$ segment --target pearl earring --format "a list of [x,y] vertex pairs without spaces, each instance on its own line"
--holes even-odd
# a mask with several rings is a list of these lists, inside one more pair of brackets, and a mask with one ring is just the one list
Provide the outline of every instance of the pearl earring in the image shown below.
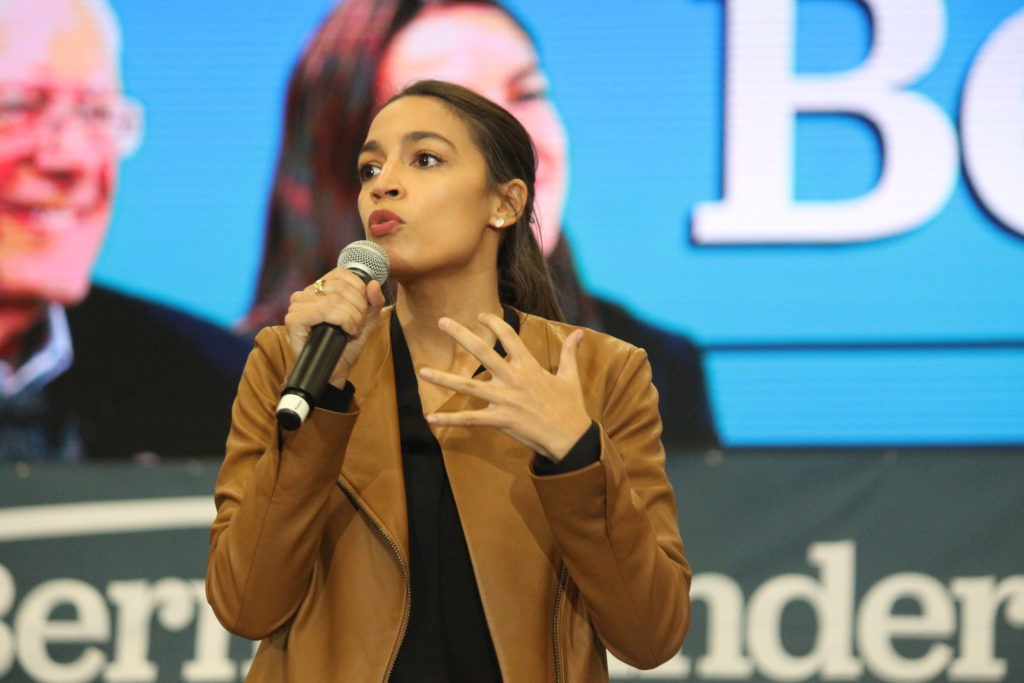
[[503,218],[498,218],[495,222],[495,227],[500,228],[504,225],[505,221]]

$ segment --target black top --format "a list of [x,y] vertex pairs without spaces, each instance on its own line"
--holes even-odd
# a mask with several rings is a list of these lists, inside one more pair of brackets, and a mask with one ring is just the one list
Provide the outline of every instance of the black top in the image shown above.
[[[396,315],[392,319],[391,330],[400,436],[409,525],[411,589],[412,598],[408,626],[390,680],[395,681],[478,681],[482,683],[502,680],[460,520],[443,461],[441,449],[424,418],[414,367]],[[500,344],[495,347],[503,355]]]

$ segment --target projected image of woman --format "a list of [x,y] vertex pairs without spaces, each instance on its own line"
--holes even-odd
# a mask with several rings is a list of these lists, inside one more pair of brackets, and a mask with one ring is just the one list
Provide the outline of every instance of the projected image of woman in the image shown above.
[[342,247],[363,235],[355,205],[360,183],[351,171],[374,109],[402,87],[418,79],[433,78],[458,83],[488,97],[515,115],[531,135],[538,153],[536,234],[548,263],[567,320],[620,337],[648,350],[666,424],[663,439],[667,447],[694,448],[718,444],[707,396],[699,351],[687,338],[648,326],[618,306],[589,295],[580,285],[562,223],[569,176],[566,134],[553,102],[547,96],[548,85],[533,41],[522,25],[505,8],[494,2],[424,2],[420,0],[348,0],[336,6],[311,38],[292,74],[287,99],[284,134],[269,207],[263,260],[255,301],[243,327],[251,334],[266,324],[279,322],[288,304],[288,294],[330,268]]

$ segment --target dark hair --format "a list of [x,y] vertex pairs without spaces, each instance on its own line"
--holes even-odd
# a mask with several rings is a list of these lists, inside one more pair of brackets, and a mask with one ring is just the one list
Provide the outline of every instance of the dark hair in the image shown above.
[[[301,289],[334,266],[337,254],[345,245],[364,236],[356,205],[360,185],[355,171],[359,150],[376,109],[378,66],[393,37],[427,6],[465,4],[467,0],[346,0],[334,8],[311,37],[291,75],[286,100],[283,137],[268,208],[263,256],[254,303],[241,328],[249,332],[282,321],[292,292]],[[569,321],[599,328],[592,301],[580,289],[567,244],[562,239],[548,259],[560,303]],[[495,0],[470,0],[469,4],[490,6],[504,11],[519,27],[523,24]],[[519,247],[511,242],[508,246],[518,253]]]
[[424,80],[410,85],[388,100],[385,106],[401,98],[412,96],[432,97],[442,101],[469,129],[471,137],[485,159],[489,186],[493,189],[511,180],[518,179],[526,183],[527,195],[523,208],[514,224],[503,229],[498,255],[498,293],[502,303],[549,319],[564,320],[544,258],[533,228],[535,191],[536,153],[529,134],[518,120],[504,108],[476,93],[459,85],[435,80]]

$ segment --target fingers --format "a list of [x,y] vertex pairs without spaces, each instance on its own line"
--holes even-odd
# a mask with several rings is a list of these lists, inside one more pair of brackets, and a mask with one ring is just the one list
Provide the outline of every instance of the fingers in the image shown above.
[[[337,268],[320,279],[320,289],[312,284],[292,295],[286,325],[290,316],[292,322],[298,325],[309,327],[323,322],[339,326],[352,337],[359,333],[364,318],[370,305],[370,289],[354,274],[344,269]],[[379,292],[379,284],[375,289]]]
[[372,280],[366,287],[367,298],[371,307],[379,309],[383,307],[387,302],[380,283],[375,280]]
[[379,283],[371,280],[366,289],[366,296],[368,304],[368,308],[364,316],[362,327],[364,331],[375,322],[386,302],[385,296]]
[[496,377],[502,376],[505,364],[501,356],[496,353],[492,346],[488,344],[476,334],[458,322],[450,318],[442,317],[438,322],[438,327],[476,358],[488,370]]
[[304,345],[312,327],[322,322],[341,327],[351,338],[359,335],[369,319],[375,317],[385,302],[383,293],[379,284],[374,282],[366,286],[360,278],[346,269],[336,268],[315,283],[291,295],[289,308],[283,322],[288,329],[289,339],[294,352],[298,353]]
[[579,348],[583,338],[583,330],[576,330],[566,338],[561,348],[559,365],[556,375],[569,380],[579,381],[577,356]]
[[[448,318],[440,318],[438,326],[476,358],[495,378],[509,379],[509,367],[492,347],[470,330],[456,321]],[[493,332],[504,349],[509,360],[520,365],[527,365],[540,368],[513,328],[496,315],[485,313],[478,317],[482,324]],[[583,330],[575,330],[567,337],[562,346],[557,376],[573,381],[578,381],[577,353],[583,337]]]
[[[317,294],[313,285],[306,288],[303,292],[304,298],[315,304],[323,304],[329,302],[333,305],[338,306],[350,305],[361,314],[365,314],[366,310],[369,305],[369,288],[358,276],[345,269],[337,268],[321,278],[322,288],[322,294]],[[345,330],[353,335],[358,330]]]
[[[485,313],[480,315],[478,319],[482,324],[493,332],[501,343],[506,352],[510,355],[525,348],[520,339],[513,328],[501,318],[493,314]],[[516,357],[522,354],[516,353]]]
[[429,423],[439,426],[486,426],[495,427],[541,454],[556,460],[564,456],[590,424],[579,378],[577,355],[583,336],[583,330],[573,331],[562,344],[558,370],[554,375],[542,367],[526,348],[513,329],[495,315],[480,316],[481,322],[494,333],[509,354],[510,362],[505,362],[482,339],[454,321],[441,319],[439,326],[490,370],[493,378],[486,380],[421,367],[420,378],[460,394],[482,400],[487,405],[481,408],[454,412],[435,412],[426,416]]
[[474,377],[469,377],[424,367],[420,369],[419,374],[425,380],[433,384],[455,391],[455,392],[482,399],[492,404],[501,399],[501,394],[496,385],[488,381],[482,381]]

